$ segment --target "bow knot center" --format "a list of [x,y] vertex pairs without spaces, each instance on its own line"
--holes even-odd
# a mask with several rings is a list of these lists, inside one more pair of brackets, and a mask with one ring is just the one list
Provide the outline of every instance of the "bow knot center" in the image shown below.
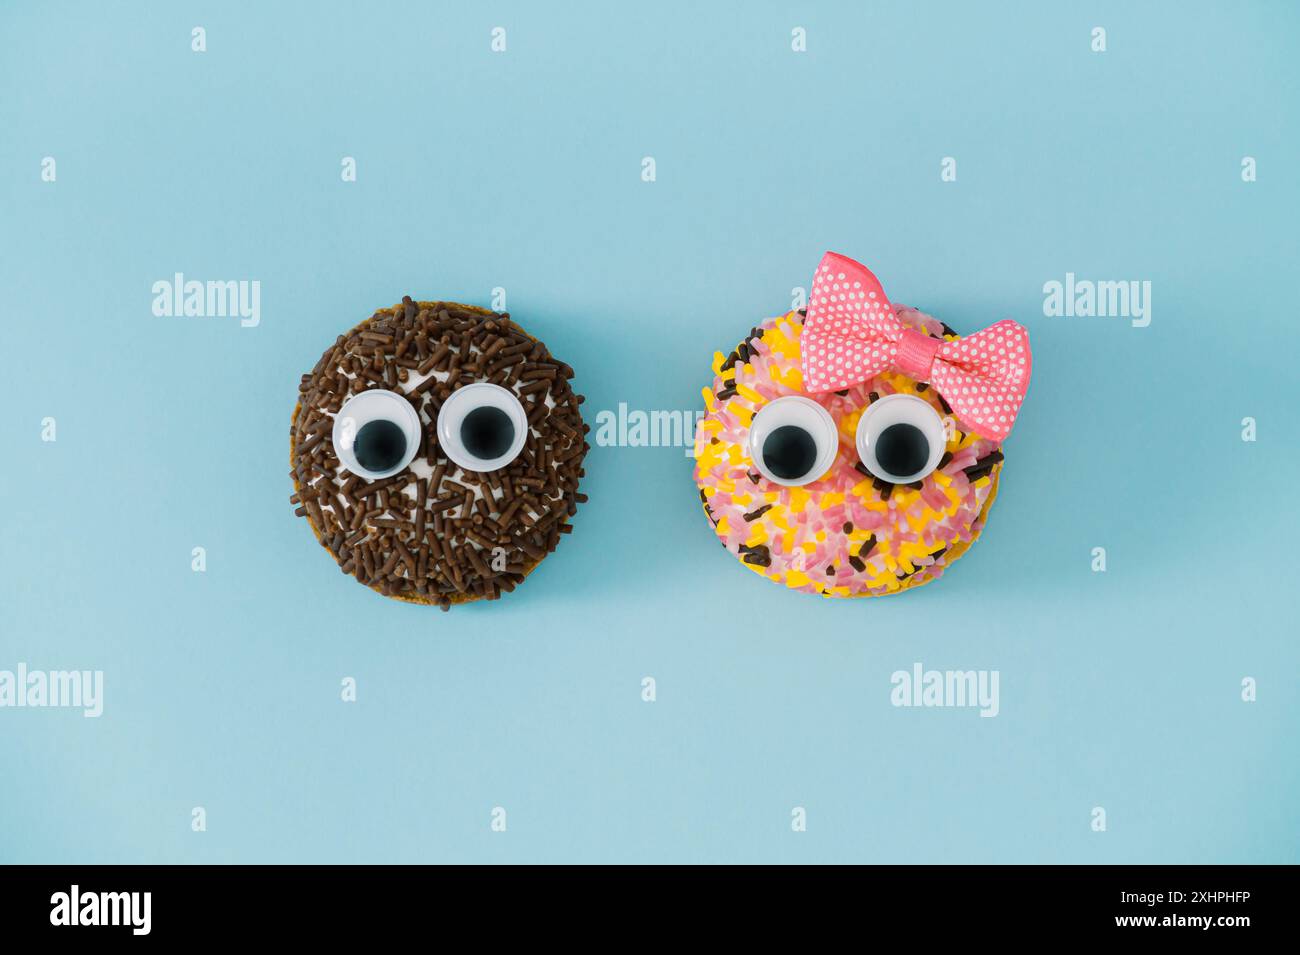
[[899,342],[894,362],[896,369],[919,382],[929,382],[932,368],[938,350],[944,343],[942,339],[931,337],[912,328],[905,328]]

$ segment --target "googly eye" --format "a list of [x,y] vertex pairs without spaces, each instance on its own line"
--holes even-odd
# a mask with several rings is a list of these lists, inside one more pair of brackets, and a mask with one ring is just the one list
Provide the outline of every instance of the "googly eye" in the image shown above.
[[332,434],[333,446],[343,468],[369,481],[394,475],[408,466],[418,450],[421,434],[419,415],[409,402],[399,394],[381,389],[372,389],[355,394],[346,400],[335,417]]
[[856,448],[862,464],[874,475],[884,481],[899,484],[914,483],[934,471],[943,455],[946,442],[945,422],[930,404],[914,395],[895,394],[880,398],[863,411],[856,431]]
[[820,478],[833,464],[838,448],[838,435],[834,421],[824,407],[812,400],[801,396],[785,396],[764,405],[754,417],[749,433],[749,454],[760,473],[769,480],[782,486],[800,486]]
[[439,445],[448,458],[465,470],[477,472],[490,472],[505,467],[517,457],[525,444],[529,429],[527,416],[519,400],[513,392],[490,382],[475,382],[455,390],[439,409],[437,427]]

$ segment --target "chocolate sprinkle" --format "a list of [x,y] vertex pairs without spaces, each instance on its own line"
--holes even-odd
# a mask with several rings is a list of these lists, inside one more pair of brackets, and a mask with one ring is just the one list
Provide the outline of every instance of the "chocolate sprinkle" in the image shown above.
[[963,469],[968,481],[973,482],[990,474],[996,465],[1005,458],[1001,451],[995,449],[982,458],[978,459],[974,465]]

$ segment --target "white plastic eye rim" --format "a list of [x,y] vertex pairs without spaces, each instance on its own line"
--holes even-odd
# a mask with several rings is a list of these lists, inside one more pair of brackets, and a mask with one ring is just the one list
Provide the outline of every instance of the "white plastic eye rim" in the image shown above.
[[[348,398],[335,416],[332,434],[333,447],[343,469],[371,481],[393,476],[407,467],[418,452],[421,438],[421,427],[418,413],[404,397],[394,392],[382,389],[370,389],[353,395]],[[361,428],[372,421],[381,419],[388,420],[402,428],[407,444],[406,452],[396,466],[384,471],[372,471],[360,465],[355,456],[353,443]]]
[[[803,396],[785,396],[767,403],[755,414],[749,431],[748,448],[750,457],[759,473],[768,481],[782,486],[793,487],[806,485],[822,477],[831,467],[838,452],[839,442],[838,430],[829,412],[819,403]],[[813,435],[819,453],[806,477],[794,479],[778,477],[766,468],[762,455],[762,449],[772,431],[786,425],[798,425]]]
[[[442,405],[437,415],[437,431],[439,446],[450,460],[466,471],[482,473],[499,470],[514,461],[521,452],[529,434],[527,415],[518,397],[510,390],[489,382],[475,382],[463,386],[454,391]],[[461,424],[470,412],[481,407],[495,407],[506,413],[514,427],[514,439],[504,454],[492,459],[482,459],[470,454],[464,446],[460,433]]]
[[[858,456],[864,467],[881,480],[896,484],[913,483],[927,476],[935,470],[945,450],[948,438],[943,418],[927,401],[913,395],[893,394],[880,398],[863,411],[858,423],[855,442]],[[930,454],[925,466],[913,475],[894,475],[878,465],[871,447],[873,439],[889,427],[899,423],[909,424],[919,428],[925,436],[930,448]]]

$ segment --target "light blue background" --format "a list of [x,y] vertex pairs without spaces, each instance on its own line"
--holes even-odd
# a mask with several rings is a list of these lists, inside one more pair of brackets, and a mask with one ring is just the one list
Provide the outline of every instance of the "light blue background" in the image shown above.
[[[0,860],[16,862],[471,861],[1296,862],[1300,793],[1296,559],[1296,418],[1297,6],[1289,4],[675,4],[5,4],[0,11],[0,264],[4,360],[0,667],[104,669],[106,713],[0,709]],[[485,304],[504,285],[512,313],[575,367],[591,425],[600,408],[697,408],[713,350],[728,350],[755,321],[784,310],[827,248],[867,261],[895,300],[923,307],[964,331],[1012,316],[1031,328],[1036,371],[986,536],[941,582],[897,599],[844,602],[801,597],[759,580],[722,553],[700,512],[689,461],[679,450],[593,448],[575,532],[516,595],[445,614],[386,601],[344,578],[288,505],[287,431],[298,380],[336,334],[405,293]],[[889,675],[914,664],[1001,671],[1001,714],[892,708]],[[153,318],[151,284],[179,270],[194,279],[260,279],[263,322]],[[1152,281],[1152,323],[1043,317],[1041,285],[1065,276]],[[359,702],[339,702],[342,677],[359,680]],[[957,157],[958,182],[940,182],[941,157]],[[489,30],[507,27],[508,52],[490,52]],[[1091,573],[1092,547],[1107,547],[1109,572]],[[489,831],[492,807],[507,807],[509,831]],[[193,546],[208,548],[208,572],[190,572]],[[341,157],[357,157],[358,182],[341,182]],[[1089,51],[1095,25],[1108,29],[1109,52]],[[1258,443],[1240,440],[1242,417],[1258,418]],[[208,832],[190,831],[191,807],[207,808]],[[1258,158],[1258,182],[1241,181],[1242,156]],[[807,28],[808,52],[790,52],[792,27]],[[1090,831],[1091,807],[1106,807],[1108,832]],[[791,832],[793,806],[807,807],[808,832]],[[39,440],[43,417],[58,419],[57,443]],[[57,183],[40,181],[42,157],[57,158]],[[1244,676],[1258,680],[1258,703],[1239,699]],[[189,49],[194,25],[207,28],[207,53]],[[643,676],[657,678],[658,702],[641,702]],[[645,155],[656,157],[658,181],[640,181]]]

